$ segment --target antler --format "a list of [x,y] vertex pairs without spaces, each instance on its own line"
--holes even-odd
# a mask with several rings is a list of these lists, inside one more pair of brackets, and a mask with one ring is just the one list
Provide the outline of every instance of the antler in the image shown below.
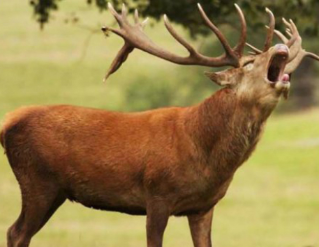
[[275,18],[272,12],[267,8],[266,7],[266,11],[269,15],[270,21],[269,23],[267,35],[264,47],[264,52],[270,50],[268,49],[272,46],[272,42],[275,28]]
[[213,67],[219,67],[228,65],[235,67],[239,67],[248,60],[252,60],[252,57],[242,57],[246,39],[246,32],[247,30],[245,18],[239,6],[235,4],[236,9],[239,15],[241,23],[241,34],[238,44],[233,48],[231,48],[225,37],[215,25],[210,21],[200,4],[198,4],[199,11],[207,26],[214,32],[221,43],[226,53],[218,57],[208,57],[199,53],[174,30],[166,15],[164,15],[164,19],[165,27],[169,32],[180,44],[186,48],[190,55],[186,57],[179,56],[164,49],[152,42],[152,40],[147,37],[143,31],[143,27],[146,25],[147,19],[141,23],[138,21],[138,10],[135,11],[135,25],[130,24],[127,19],[127,11],[125,5],[123,4],[121,15],[116,11],[110,3],[108,3],[108,7],[118,23],[120,27],[120,30],[107,27],[103,27],[101,30],[105,32],[109,30],[114,33],[123,38],[125,42],[123,46],[112,63],[111,66],[104,79],[105,80],[113,73],[119,69],[122,64],[127,58],[129,54],[135,48],[139,49],[153,55],[177,64],[188,65],[197,65]]
[[298,66],[300,64],[304,57],[309,57],[319,61],[319,56],[313,53],[309,52],[302,48],[302,39],[300,36],[296,26],[292,20],[290,18],[289,22],[284,18],[283,17],[283,21],[286,26],[287,26],[286,33],[290,36],[290,40],[283,34],[279,31],[275,29],[275,33],[280,40],[290,48],[290,55],[287,66],[286,65],[285,73],[291,74]]
[[268,30],[265,42],[263,51],[262,51],[248,43],[245,44],[254,51],[253,52],[252,54],[260,54],[264,52],[268,51],[272,44],[273,37],[275,30],[275,18],[271,10],[267,8],[265,8],[265,11],[268,13],[270,21],[269,22],[269,26],[266,26],[266,27]]
[[290,38],[289,39],[283,34],[279,31],[275,29],[275,19],[273,13],[266,7],[266,12],[268,13],[270,18],[270,22],[269,26],[265,26],[268,30],[267,36],[263,51],[262,51],[255,47],[247,43],[245,44],[253,50],[253,54],[257,55],[262,53],[266,51],[271,47],[271,43],[273,38],[273,33],[285,44],[289,47],[290,53],[286,68],[284,73],[292,73],[298,66],[304,57],[309,57],[319,61],[319,56],[313,53],[308,52],[302,48],[302,39],[300,36],[297,28],[293,21],[290,18],[289,22],[284,18],[282,19],[287,28],[286,31]]

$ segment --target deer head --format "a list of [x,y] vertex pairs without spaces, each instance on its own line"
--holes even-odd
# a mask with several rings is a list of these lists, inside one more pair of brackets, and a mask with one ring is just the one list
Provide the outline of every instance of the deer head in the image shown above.
[[[264,47],[262,51],[246,43],[247,29],[245,18],[239,6],[235,4],[235,7],[239,15],[241,24],[241,34],[237,45],[232,48],[218,28],[210,21],[199,3],[198,8],[203,19],[206,24],[215,34],[223,46],[225,53],[218,57],[208,57],[198,52],[176,32],[170,23],[166,15],[164,15],[164,22],[167,29],[172,36],[183,46],[188,50],[190,56],[182,57],[172,53],[160,47],[154,43],[147,37],[143,31],[148,19],[139,23],[138,13],[136,9],[135,14],[135,25],[130,24],[127,19],[127,11],[124,4],[120,15],[110,3],[108,7],[120,26],[120,30],[107,27],[102,28],[103,31],[110,31],[122,37],[125,41],[124,45],[117,55],[105,77],[105,80],[113,73],[118,70],[129,54],[135,48],[139,49],[153,55],[174,63],[184,65],[197,65],[209,67],[213,67],[232,66],[233,68],[218,72],[206,72],[205,74],[213,81],[221,86],[234,88],[238,93],[238,95],[247,101],[276,102],[282,94],[286,99],[290,87],[289,76],[298,66],[304,57],[308,56],[319,61],[319,57],[312,53],[306,52],[301,46],[302,41],[297,29],[292,20],[289,21],[283,20],[287,28],[288,39],[281,33],[275,29],[275,18],[272,12],[266,8],[268,14],[270,19],[270,25],[266,26],[268,30]],[[283,43],[272,46],[273,35],[275,34],[281,39]],[[253,51],[248,55],[243,55],[245,45],[249,46]]]

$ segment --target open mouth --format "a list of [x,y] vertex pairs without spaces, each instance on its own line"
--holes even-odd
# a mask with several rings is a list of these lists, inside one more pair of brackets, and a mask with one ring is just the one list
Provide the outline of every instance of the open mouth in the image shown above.
[[279,81],[284,82],[282,83],[289,82],[289,76],[288,74],[284,74],[285,67],[288,59],[288,50],[286,49],[278,49],[276,53],[274,54],[269,63],[268,71],[267,75],[267,79],[269,80],[271,84],[274,84]]

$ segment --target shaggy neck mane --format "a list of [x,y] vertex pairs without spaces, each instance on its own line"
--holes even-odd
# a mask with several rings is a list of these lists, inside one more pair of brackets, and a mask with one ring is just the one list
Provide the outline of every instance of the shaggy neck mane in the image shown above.
[[233,172],[247,159],[254,149],[259,139],[263,129],[264,123],[272,111],[266,112],[256,104],[247,105],[236,96],[236,91],[226,88],[220,90],[200,104],[194,107],[190,108],[186,120],[186,128],[199,150],[203,150],[203,155],[208,163],[213,163],[214,167],[220,164],[225,164],[225,169]]

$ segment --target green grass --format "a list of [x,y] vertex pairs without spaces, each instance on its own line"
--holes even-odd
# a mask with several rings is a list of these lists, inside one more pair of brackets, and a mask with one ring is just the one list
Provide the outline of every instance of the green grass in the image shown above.
[[[84,42],[89,32],[63,23],[64,16],[77,8],[83,23],[94,25],[99,22],[111,23],[109,14],[98,14],[95,10],[85,6],[83,1],[63,1],[62,11],[57,13],[55,19],[41,32],[32,17],[27,1],[12,0],[0,2],[0,120],[8,112],[22,105],[39,104],[57,104],[64,103],[119,110],[131,110],[132,103],[137,108],[150,108],[153,104],[145,105],[140,99],[144,97],[161,98],[174,103],[190,104],[194,101],[180,100],[191,90],[195,91],[207,82],[203,77],[197,78],[198,70],[189,67],[185,68],[172,65],[137,51],[132,54],[119,73],[111,77],[106,84],[102,84],[102,79],[111,60],[121,45],[118,38],[113,35],[107,41],[101,34],[93,36],[85,58],[81,60]],[[304,113],[285,115],[277,115],[270,118],[263,138],[252,158],[237,172],[227,195],[216,208],[213,225],[213,237],[215,246],[243,247],[292,247],[319,246],[319,110],[315,109]],[[33,240],[32,247],[61,246],[107,246],[111,247],[126,246],[145,246],[145,217],[137,217],[114,213],[97,211],[67,202],[57,212],[52,219]],[[0,247],[4,247],[6,230],[15,220],[19,213],[21,201],[18,185],[7,163],[5,156],[0,155]],[[165,234],[165,246],[192,246],[186,218],[171,218]],[[150,36],[173,50],[184,51],[166,33],[162,25],[155,29],[147,29]],[[161,91],[150,88],[151,96],[143,89],[148,85],[162,85]],[[199,83],[193,88],[182,87],[195,78]],[[205,97],[213,91],[211,90],[203,91],[194,102]],[[177,88],[173,95],[163,93],[167,87]],[[136,88],[133,95],[122,93],[128,88]]]

